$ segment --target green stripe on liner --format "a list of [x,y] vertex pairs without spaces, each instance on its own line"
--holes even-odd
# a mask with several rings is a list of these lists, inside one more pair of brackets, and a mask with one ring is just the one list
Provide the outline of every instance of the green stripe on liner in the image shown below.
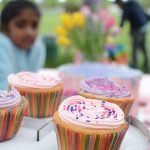
[[54,112],[54,92],[51,92],[51,96],[50,101],[52,101],[51,106],[52,104],[52,112]]
[[[15,135],[18,129],[18,125],[19,123],[17,122],[20,122],[21,112],[22,110],[20,106],[17,106],[20,108],[17,109],[15,121],[14,126],[13,137]],[[21,103],[24,107],[23,101],[21,101]]]
[[116,134],[112,134],[113,136],[109,149],[110,150],[115,150],[113,149],[113,145],[114,143],[116,138]]
[[66,131],[63,127],[62,130],[64,139],[65,149],[66,150],[68,150],[67,142],[66,135]]
[[113,142],[111,146],[111,149],[114,150],[114,147],[116,142],[118,138],[118,133],[115,133],[114,135]]
[[87,135],[85,138],[85,150],[89,150],[90,148],[90,135]]
[[37,93],[36,96],[36,100],[37,104],[36,108],[37,116],[40,116],[40,105],[41,97],[40,93]]
[[117,140],[119,140],[117,145],[116,148],[118,150],[121,142],[121,139],[120,141],[121,138],[122,139],[122,133],[121,132],[118,136],[118,138],[121,136],[121,137],[120,139]]
[[31,94],[33,93],[30,93],[26,92],[25,94],[27,99],[29,103],[29,109],[30,107],[29,111],[30,109],[29,113],[31,113],[28,115],[33,116],[33,112],[32,114],[33,110],[33,104],[32,106]]
[[48,105],[49,99],[50,94],[44,94],[44,98],[43,111],[44,114],[43,114],[45,117],[47,110],[46,109],[46,105]]
[[95,145],[94,146],[94,150],[98,150],[98,148],[100,137],[98,134],[96,137]]
[[127,105],[127,103],[125,103],[123,109],[124,111],[126,109]]
[[8,116],[6,121],[6,125],[4,138],[5,139],[7,135],[9,126],[10,118],[12,110],[13,109],[9,109]]

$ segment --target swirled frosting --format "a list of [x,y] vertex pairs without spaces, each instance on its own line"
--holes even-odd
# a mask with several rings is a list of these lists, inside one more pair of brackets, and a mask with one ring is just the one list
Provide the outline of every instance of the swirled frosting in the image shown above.
[[11,91],[1,91],[0,89],[0,108],[9,108],[17,106],[20,102],[21,101],[21,97],[19,93],[16,89],[12,88]]
[[58,112],[61,119],[63,121],[67,123],[71,123],[80,126],[92,128],[117,128],[121,126],[124,122],[124,114],[122,110],[115,104],[111,103],[101,100],[87,99],[83,97],[79,96],[73,96],[63,101],[60,106]]
[[60,78],[58,77],[53,77],[49,75],[45,75],[36,73],[28,72],[21,72],[17,74],[11,74],[8,78],[8,80],[9,84],[10,84],[15,87],[21,87],[36,88],[50,88],[58,84],[59,82],[60,84]]
[[110,80],[106,78],[94,77],[90,77],[92,78],[88,78],[81,81],[80,84],[81,92],[82,90],[89,93],[95,94],[99,96],[110,97],[114,97],[118,98],[123,97],[127,97],[131,96],[130,92],[127,88],[126,86],[120,85],[117,84]]

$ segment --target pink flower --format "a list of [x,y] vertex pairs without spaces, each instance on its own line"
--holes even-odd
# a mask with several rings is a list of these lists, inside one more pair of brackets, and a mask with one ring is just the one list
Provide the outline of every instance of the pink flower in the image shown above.
[[105,20],[108,16],[108,14],[107,10],[101,10],[99,13],[99,17],[101,20]]
[[82,6],[80,9],[81,12],[86,16],[90,16],[92,12],[91,11],[91,10],[88,6],[84,5],[86,6]]
[[104,27],[106,31],[110,30],[116,23],[116,21],[114,17],[110,16],[108,16],[104,21]]

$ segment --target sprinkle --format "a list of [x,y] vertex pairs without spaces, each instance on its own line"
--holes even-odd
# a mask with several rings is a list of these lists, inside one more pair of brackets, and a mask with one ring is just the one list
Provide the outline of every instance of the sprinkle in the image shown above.
[[71,110],[72,113],[74,110],[72,105]]
[[90,120],[86,120],[86,122],[92,122]]

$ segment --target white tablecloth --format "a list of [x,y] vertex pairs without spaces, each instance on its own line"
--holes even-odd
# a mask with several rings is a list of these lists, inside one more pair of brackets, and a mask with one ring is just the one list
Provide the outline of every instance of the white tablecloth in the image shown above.
[[29,129],[22,127],[19,131],[17,135],[12,139],[8,141],[2,142],[0,144],[0,150],[58,150],[57,146],[57,142],[55,133],[56,132],[52,131],[40,141],[38,143],[36,140],[36,130]]
[[[56,135],[54,131],[52,131],[39,142],[36,141],[36,131],[34,130],[29,129],[21,127],[21,128],[16,136],[12,139],[11,140],[0,143],[0,150],[58,150]],[[146,139],[142,133],[133,126],[130,126],[128,131],[125,137],[121,147],[121,150],[148,150],[149,145],[146,141]]]

